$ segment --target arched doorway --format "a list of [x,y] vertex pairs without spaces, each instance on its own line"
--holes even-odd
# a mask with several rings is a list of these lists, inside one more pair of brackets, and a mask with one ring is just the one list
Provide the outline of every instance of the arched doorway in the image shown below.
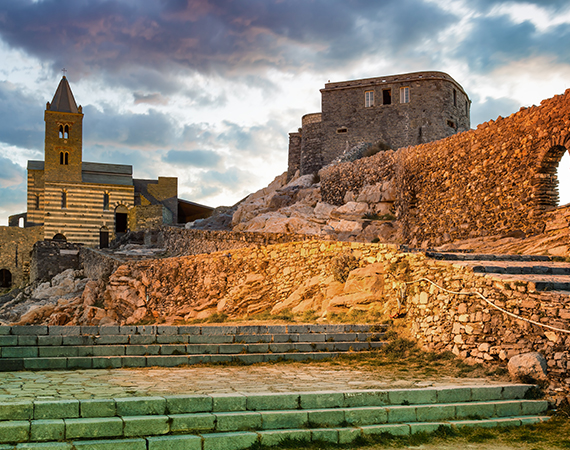
[[535,186],[534,193],[534,199],[536,206],[539,211],[547,211],[552,210],[559,206],[560,202],[558,172],[559,166],[563,156],[566,152],[566,148],[561,145],[554,145],[548,150],[543,158],[533,181]]
[[100,239],[99,248],[103,249],[104,248],[108,248],[109,244],[109,231],[107,227],[103,226],[100,230]]
[[126,233],[128,228],[128,210],[124,205],[120,205],[115,208],[115,233],[118,234],[122,233]]
[[3,288],[7,288],[11,287],[12,283],[12,275],[10,271],[6,269],[1,269],[0,272],[0,287]]
[[66,241],[66,237],[62,234],[61,233],[57,233],[57,234],[53,236],[52,240],[65,242]]
[[558,170],[559,192],[559,205],[565,205],[570,204],[570,152],[566,151],[562,157],[558,166]]

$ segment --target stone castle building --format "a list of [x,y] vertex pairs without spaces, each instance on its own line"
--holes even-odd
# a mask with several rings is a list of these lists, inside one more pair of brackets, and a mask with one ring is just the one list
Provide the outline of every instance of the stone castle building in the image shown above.
[[441,72],[416,72],[405,74],[331,83],[327,83],[321,91],[322,112],[302,116],[302,129],[289,135],[289,150],[288,173],[291,178],[298,169],[302,175],[313,173],[342,155],[344,151],[358,144],[382,142],[395,149],[438,140],[470,129],[470,99],[461,86],[450,76]]

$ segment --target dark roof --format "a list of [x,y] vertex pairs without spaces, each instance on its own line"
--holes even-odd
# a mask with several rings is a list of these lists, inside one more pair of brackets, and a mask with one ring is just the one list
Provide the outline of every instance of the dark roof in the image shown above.
[[117,174],[128,175],[132,175],[132,165],[112,164],[104,163],[82,162],[82,172],[100,172]]
[[44,161],[30,160],[28,160],[27,169],[28,170],[44,170]]
[[108,164],[102,163],[82,162],[82,180],[86,183],[108,184],[123,185],[133,185],[132,174],[132,166],[130,165]]
[[64,75],[60,82],[48,110],[52,111],[72,113],[79,113],[77,105],[68,82]]

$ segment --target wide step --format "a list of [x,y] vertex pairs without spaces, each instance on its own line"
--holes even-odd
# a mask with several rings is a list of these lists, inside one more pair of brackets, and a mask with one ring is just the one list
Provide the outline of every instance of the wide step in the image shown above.
[[438,427],[499,426],[514,426],[546,420],[544,413],[549,405],[546,401],[523,399],[533,387],[526,385],[504,385],[500,386],[451,387],[427,389],[366,390],[292,393],[185,395],[165,397],[143,397],[79,400],[37,400],[0,403],[0,443],[3,450],[25,443],[25,449],[44,448],[50,442],[49,448],[71,449],[73,444],[77,449],[140,449],[194,448],[202,450],[217,448],[230,449],[246,449],[258,442],[264,445],[277,445],[285,438],[313,441],[318,440],[337,443],[349,443],[361,436],[383,433],[410,434],[422,431],[435,431]]

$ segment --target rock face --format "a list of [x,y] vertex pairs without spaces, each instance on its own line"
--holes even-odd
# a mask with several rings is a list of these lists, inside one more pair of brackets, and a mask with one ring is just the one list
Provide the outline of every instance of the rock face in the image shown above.
[[547,361],[539,352],[530,352],[529,353],[521,354],[513,356],[509,361],[507,367],[510,375],[514,378],[519,380],[538,381],[547,379]]

